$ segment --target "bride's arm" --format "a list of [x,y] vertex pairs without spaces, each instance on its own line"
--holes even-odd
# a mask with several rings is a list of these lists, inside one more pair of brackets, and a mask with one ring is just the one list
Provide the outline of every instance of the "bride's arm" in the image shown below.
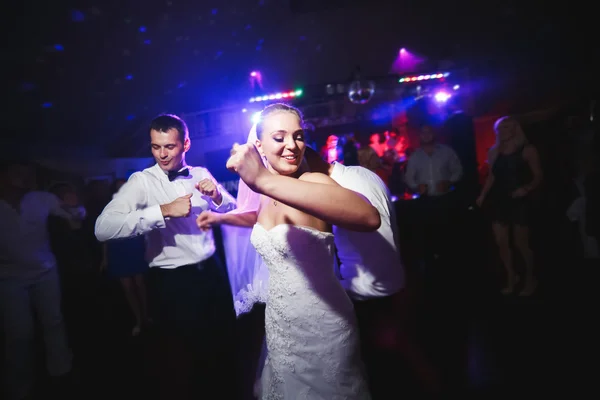
[[248,187],[254,192],[265,195],[282,203],[330,223],[350,230],[368,232],[377,230],[381,223],[379,212],[368,200],[359,194],[340,186],[327,175],[318,173],[304,173],[300,179],[270,173],[261,161],[258,151],[254,145],[236,145],[232,148],[232,155],[227,162],[227,168],[232,171],[237,172]]
[[236,226],[251,227],[255,225],[257,221],[257,211],[248,212],[239,214],[232,213],[220,214],[216,214],[219,224],[223,224]]
[[263,174],[256,184],[257,189],[260,193],[280,202],[332,224],[354,231],[370,232],[378,229],[381,222],[379,212],[366,198],[356,192],[343,188],[327,175],[319,173],[304,173],[299,179],[273,174]]

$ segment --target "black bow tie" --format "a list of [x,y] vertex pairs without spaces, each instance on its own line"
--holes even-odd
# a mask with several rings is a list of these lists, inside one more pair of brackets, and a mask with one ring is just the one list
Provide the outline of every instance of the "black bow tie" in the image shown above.
[[168,173],[168,177],[169,181],[171,181],[175,180],[178,176],[188,177],[190,173],[188,168],[186,168],[179,171],[169,171]]

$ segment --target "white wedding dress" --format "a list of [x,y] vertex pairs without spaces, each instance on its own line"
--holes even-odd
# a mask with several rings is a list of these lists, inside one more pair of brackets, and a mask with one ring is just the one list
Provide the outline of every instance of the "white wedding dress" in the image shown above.
[[361,400],[370,399],[360,356],[357,324],[352,304],[334,273],[334,248],[333,235],[308,227],[280,224],[268,230],[257,223],[252,230],[251,241],[268,267],[270,276],[268,298],[265,317],[266,339],[268,354],[262,377],[262,399]]

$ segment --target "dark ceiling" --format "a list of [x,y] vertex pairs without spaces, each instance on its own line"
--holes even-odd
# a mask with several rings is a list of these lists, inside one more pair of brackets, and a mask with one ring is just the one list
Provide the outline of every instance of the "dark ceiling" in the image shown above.
[[535,79],[546,82],[572,65],[589,65],[595,61],[585,50],[587,37],[586,25],[580,22],[576,31],[571,28],[577,18],[561,9],[550,10],[542,1],[479,1],[289,0],[236,0],[188,1],[118,0],[57,1],[23,0],[2,14],[11,16],[5,25],[3,64],[9,68],[2,76],[8,105],[1,109],[5,129],[13,138],[22,135],[39,142],[109,144],[156,113],[194,111],[246,98],[249,90],[248,75],[251,70],[261,70],[266,88],[276,91],[303,85],[342,79],[358,64],[366,74],[387,74],[399,48],[403,47],[434,60],[450,59],[474,70],[474,74],[529,74],[535,70]]

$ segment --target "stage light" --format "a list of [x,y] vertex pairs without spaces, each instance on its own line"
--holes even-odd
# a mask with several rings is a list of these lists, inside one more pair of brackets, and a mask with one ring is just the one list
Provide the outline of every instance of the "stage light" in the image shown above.
[[451,95],[445,92],[437,92],[434,96],[435,100],[442,103],[447,101],[451,96]]
[[256,77],[258,74],[258,72],[256,71],[252,71],[250,74],[251,77]]
[[245,109],[244,107],[242,110],[243,113],[246,113],[247,111],[246,107]]
[[427,80],[442,79],[447,77],[451,74],[448,72],[444,73],[439,73],[429,74],[414,76],[403,77],[398,80],[399,83],[409,83],[419,81]]
[[252,114],[251,121],[254,124],[258,123],[260,119],[261,113],[260,111]]
[[298,90],[283,92],[275,93],[267,95],[253,97],[248,100],[252,103],[257,102],[273,100],[286,99],[300,97],[303,93],[303,89],[296,89]]
[[454,85],[453,87],[453,91],[454,89],[455,91],[460,89],[460,85]]

